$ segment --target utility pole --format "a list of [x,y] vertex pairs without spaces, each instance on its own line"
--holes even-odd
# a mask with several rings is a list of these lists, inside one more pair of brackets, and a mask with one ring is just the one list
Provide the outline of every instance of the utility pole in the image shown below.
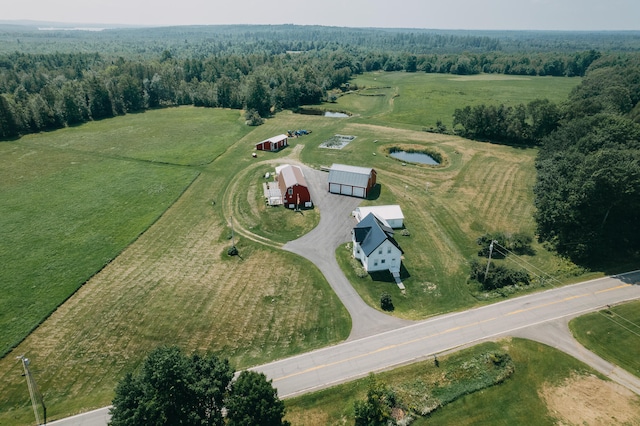
[[42,405],[44,419],[44,423],[46,426],[46,409],[43,398],[41,394],[33,377],[29,368],[29,359],[23,356],[18,356],[17,359],[20,359],[23,365],[24,371],[24,375],[27,381],[32,406],[36,420],[37,426],[41,425],[40,417],[38,409],[38,402]]
[[497,242],[496,240],[492,240],[489,247],[489,253],[487,266],[485,272],[484,279],[486,282],[486,279],[489,269],[492,253],[494,245],[494,243],[498,243]]

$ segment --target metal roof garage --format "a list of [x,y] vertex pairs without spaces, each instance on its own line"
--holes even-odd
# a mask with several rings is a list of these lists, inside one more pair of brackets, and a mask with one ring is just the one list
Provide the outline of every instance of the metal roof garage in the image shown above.
[[377,173],[374,169],[362,167],[339,164],[333,164],[329,170],[328,189],[330,193],[353,196],[363,198],[367,197],[371,189],[375,186]]

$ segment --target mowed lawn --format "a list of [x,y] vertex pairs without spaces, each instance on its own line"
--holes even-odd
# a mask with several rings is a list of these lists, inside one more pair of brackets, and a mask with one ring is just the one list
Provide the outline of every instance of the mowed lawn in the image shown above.
[[610,362],[623,368],[636,377],[640,377],[640,362],[638,351],[640,347],[640,301],[634,301],[589,314],[573,319],[569,325],[576,339],[583,345]]

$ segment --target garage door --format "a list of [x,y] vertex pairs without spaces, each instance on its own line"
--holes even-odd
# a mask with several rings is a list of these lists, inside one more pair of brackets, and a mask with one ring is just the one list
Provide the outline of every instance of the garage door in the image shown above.
[[364,198],[365,196],[364,192],[365,192],[364,188],[360,187],[353,187],[353,194],[354,196]]
[[338,184],[331,183],[329,187],[329,191],[332,193],[340,193],[340,185]]
[[342,191],[341,193],[345,195],[352,195],[353,190],[351,189],[353,188],[352,186],[344,185],[342,187]]

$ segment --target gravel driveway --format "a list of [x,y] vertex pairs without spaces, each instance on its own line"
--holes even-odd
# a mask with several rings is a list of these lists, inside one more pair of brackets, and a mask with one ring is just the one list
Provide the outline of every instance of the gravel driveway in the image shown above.
[[358,339],[411,324],[412,322],[387,315],[368,306],[359,296],[345,276],[339,266],[335,257],[335,252],[338,246],[351,240],[351,230],[356,223],[351,214],[363,199],[328,193],[327,187],[328,173],[317,170],[301,165],[315,206],[320,212],[320,224],[310,232],[299,239],[286,243],[283,248],[288,251],[301,255],[316,265],[323,274],[348,311],[352,319],[352,329],[348,340]]

